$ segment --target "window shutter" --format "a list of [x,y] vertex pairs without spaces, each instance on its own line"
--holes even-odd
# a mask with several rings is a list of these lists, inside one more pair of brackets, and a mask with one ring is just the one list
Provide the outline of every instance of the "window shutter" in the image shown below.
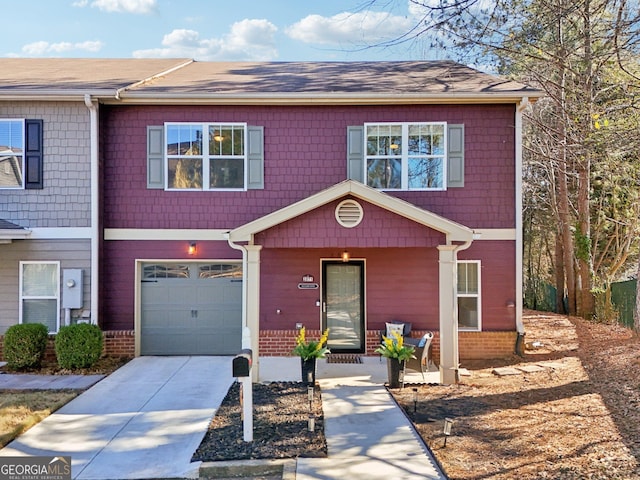
[[247,189],[264,189],[264,126],[248,126],[248,156]]
[[164,160],[164,126],[147,126],[147,189],[164,189],[165,185]]
[[347,126],[347,178],[364,183],[364,143],[364,126]]
[[25,143],[25,189],[43,189],[43,120],[26,119],[25,122],[25,130],[26,134]]
[[460,124],[450,124],[447,126],[448,140],[447,158],[448,160],[447,187],[464,187],[464,125]]

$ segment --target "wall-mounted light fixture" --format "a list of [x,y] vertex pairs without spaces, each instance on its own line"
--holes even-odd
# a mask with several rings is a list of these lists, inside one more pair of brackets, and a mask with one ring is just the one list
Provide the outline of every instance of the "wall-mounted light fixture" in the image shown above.
[[197,246],[196,242],[191,242],[189,245],[188,250],[188,254],[191,255],[195,255],[197,251]]
[[342,262],[346,262],[345,263],[349,262],[350,258],[350,255],[348,251],[346,250],[344,250],[341,255]]

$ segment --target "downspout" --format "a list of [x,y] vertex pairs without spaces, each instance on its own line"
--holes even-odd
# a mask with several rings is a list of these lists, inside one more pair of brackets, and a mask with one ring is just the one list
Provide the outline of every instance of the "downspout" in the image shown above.
[[516,293],[515,306],[517,338],[515,348],[515,353],[519,355],[524,355],[524,340],[525,332],[523,320],[523,222],[522,214],[523,204],[523,147],[522,142],[523,130],[523,112],[530,104],[528,97],[523,97],[517,106],[515,120],[515,194],[516,242],[516,269],[515,273],[516,285]]
[[248,294],[247,290],[248,286],[248,281],[244,278],[248,269],[247,250],[241,245],[235,244],[230,237],[230,232],[228,232],[223,235],[226,237],[228,244],[231,248],[242,252],[243,283],[242,286],[242,323],[243,327],[242,332],[242,349],[251,348],[251,333],[248,326],[247,313],[247,302]]
[[98,325],[99,279],[99,180],[98,151],[99,147],[98,138],[98,112],[96,104],[93,103],[89,94],[85,94],[84,99],[85,105],[89,109],[90,117],[90,173],[91,223],[90,227],[91,237],[91,290],[90,294],[91,310],[91,323]]

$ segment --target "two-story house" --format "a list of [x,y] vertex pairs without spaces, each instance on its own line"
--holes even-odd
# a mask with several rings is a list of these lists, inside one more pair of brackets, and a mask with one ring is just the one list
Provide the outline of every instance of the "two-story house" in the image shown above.
[[[315,334],[329,327],[329,346],[333,352],[372,354],[388,321],[411,323],[413,336],[434,330],[443,383],[451,383],[457,376],[458,358],[493,357],[511,353],[521,330],[521,157],[522,111],[539,92],[452,62],[218,63],[173,61],[159,67],[146,60],[123,61],[130,71],[136,63],[156,71],[132,81],[124,73],[116,91],[103,95],[90,92],[98,86],[88,76],[84,104],[97,107],[97,161],[98,223],[88,236],[99,241],[97,315],[102,330],[132,335],[136,355],[235,354],[247,342],[259,355],[289,355],[299,326]],[[17,215],[4,219],[26,228]],[[108,73],[117,79],[118,60]]]

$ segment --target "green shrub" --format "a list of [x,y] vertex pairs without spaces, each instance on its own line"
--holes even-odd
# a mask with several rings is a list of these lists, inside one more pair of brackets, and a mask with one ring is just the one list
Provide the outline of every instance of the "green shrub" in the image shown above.
[[55,350],[58,363],[61,368],[68,369],[74,369],[91,367],[97,362],[101,355],[103,347],[103,337],[102,332],[98,326],[92,324],[82,323],[61,327],[55,339]]
[[39,368],[45,353],[48,337],[48,329],[44,324],[36,323],[31,324],[17,324],[8,328],[4,336],[4,357],[7,364],[10,369],[20,370],[24,369]]

